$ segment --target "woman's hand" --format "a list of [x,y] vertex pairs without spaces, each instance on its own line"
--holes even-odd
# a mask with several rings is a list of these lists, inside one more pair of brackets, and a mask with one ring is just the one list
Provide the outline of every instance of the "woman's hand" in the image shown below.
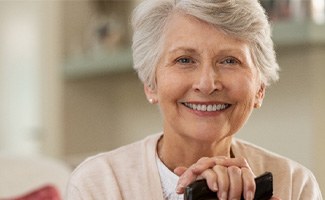
[[177,193],[182,194],[187,186],[199,178],[203,178],[207,180],[208,187],[213,191],[217,192],[218,197],[220,200],[233,199],[241,199],[242,193],[245,199],[252,200],[254,196],[255,190],[255,176],[251,170],[246,160],[241,157],[237,158],[215,157],[210,158],[201,158],[199,161],[188,168],[183,167],[179,167],[174,170],[175,173],[180,176],[178,183],[177,189]]

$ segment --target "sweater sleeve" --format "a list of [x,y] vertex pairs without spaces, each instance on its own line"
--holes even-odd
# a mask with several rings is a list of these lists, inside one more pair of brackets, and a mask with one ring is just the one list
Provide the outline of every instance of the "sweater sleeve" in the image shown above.
[[124,199],[141,200],[163,199],[159,173],[155,161],[156,145],[161,134],[149,136],[143,140],[119,148],[112,151],[100,154],[88,159],[78,166],[73,172],[68,185],[66,199],[71,200],[105,199],[116,200]]
[[70,200],[70,199],[80,200],[84,199],[81,196],[81,192],[79,191],[77,186],[70,182],[68,185],[65,197],[65,199]]
[[[297,178],[293,178],[294,182],[293,180],[293,195],[298,195],[293,199],[310,200],[308,199],[319,200],[323,200],[322,195],[320,191],[320,189],[315,177],[314,176],[308,169],[305,169],[303,173],[302,171],[300,172],[298,171],[294,176],[298,177]],[[294,190],[298,190],[296,191],[294,191]]]
[[232,149],[236,157],[237,156],[242,156],[246,158],[253,172],[258,175],[266,171],[269,171],[273,173],[273,190],[274,196],[279,198],[283,200],[323,200],[322,195],[318,184],[313,174],[310,170],[298,163],[289,159],[279,155],[257,146],[248,142],[237,139],[235,139],[232,145]]
[[73,172],[68,185],[67,190],[66,197],[65,199],[69,200],[104,199],[121,200],[123,199],[117,182],[114,174],[108,162],[104,162],[101,160],[95,158],[91,158],[82,164]]

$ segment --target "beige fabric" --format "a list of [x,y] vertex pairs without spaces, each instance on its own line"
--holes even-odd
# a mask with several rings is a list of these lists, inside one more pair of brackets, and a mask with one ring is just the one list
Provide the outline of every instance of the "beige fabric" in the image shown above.
[[[77,200],[82,199],[86,200],[93,199],[105,199],[116,200],[120,199],[131,200],[163,200],[162,192],[158,170],[155,160],[156,146],[158,140],[161,134],[147,137],[143,140],[120,148],[113,151],[97,155],[84,161],[73,173],[68,187],[67,200]],[[317,183],[312,173],[307,169],[295,162],[265,150],[249,143],[237,139],[233,139],[232,150],[235,156],[244,156],[248,161],[254,173],[258,175],[266,171],[272,172],[274,176],[274,195],[283,199],[281,200],[323,200]]]

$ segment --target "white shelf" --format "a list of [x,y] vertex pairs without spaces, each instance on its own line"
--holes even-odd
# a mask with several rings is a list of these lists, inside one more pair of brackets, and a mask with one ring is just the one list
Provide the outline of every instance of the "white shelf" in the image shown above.
[[302,22],[277,22],[273,27],[273,38],[274,42],[278,45],[294,45],[309,44],[313,44],[320,45],[325,44],[325,25],[319,25],[314,23]]
[[101,75],[108,73],[119,72],[133,69],[132,68],[132,55],[130,49],[124,48],[126,49],[122,49],[114,51],[101,51],[93,52],[83,55],[77,55],[67,60],[64,67],[64,71],[66,79],[75,79],[80,78],[91,77]]

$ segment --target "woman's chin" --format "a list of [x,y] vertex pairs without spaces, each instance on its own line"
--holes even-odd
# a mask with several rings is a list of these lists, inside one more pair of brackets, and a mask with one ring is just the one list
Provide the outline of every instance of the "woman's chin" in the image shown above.
[[195,132],[194,132],[186,134],[188,138],[193,139],[193,141],[204,144],[210,143],[214,143],[218,141],[220,141],[228,136],[228,134],[215,132],[207,131],[197,131]]

